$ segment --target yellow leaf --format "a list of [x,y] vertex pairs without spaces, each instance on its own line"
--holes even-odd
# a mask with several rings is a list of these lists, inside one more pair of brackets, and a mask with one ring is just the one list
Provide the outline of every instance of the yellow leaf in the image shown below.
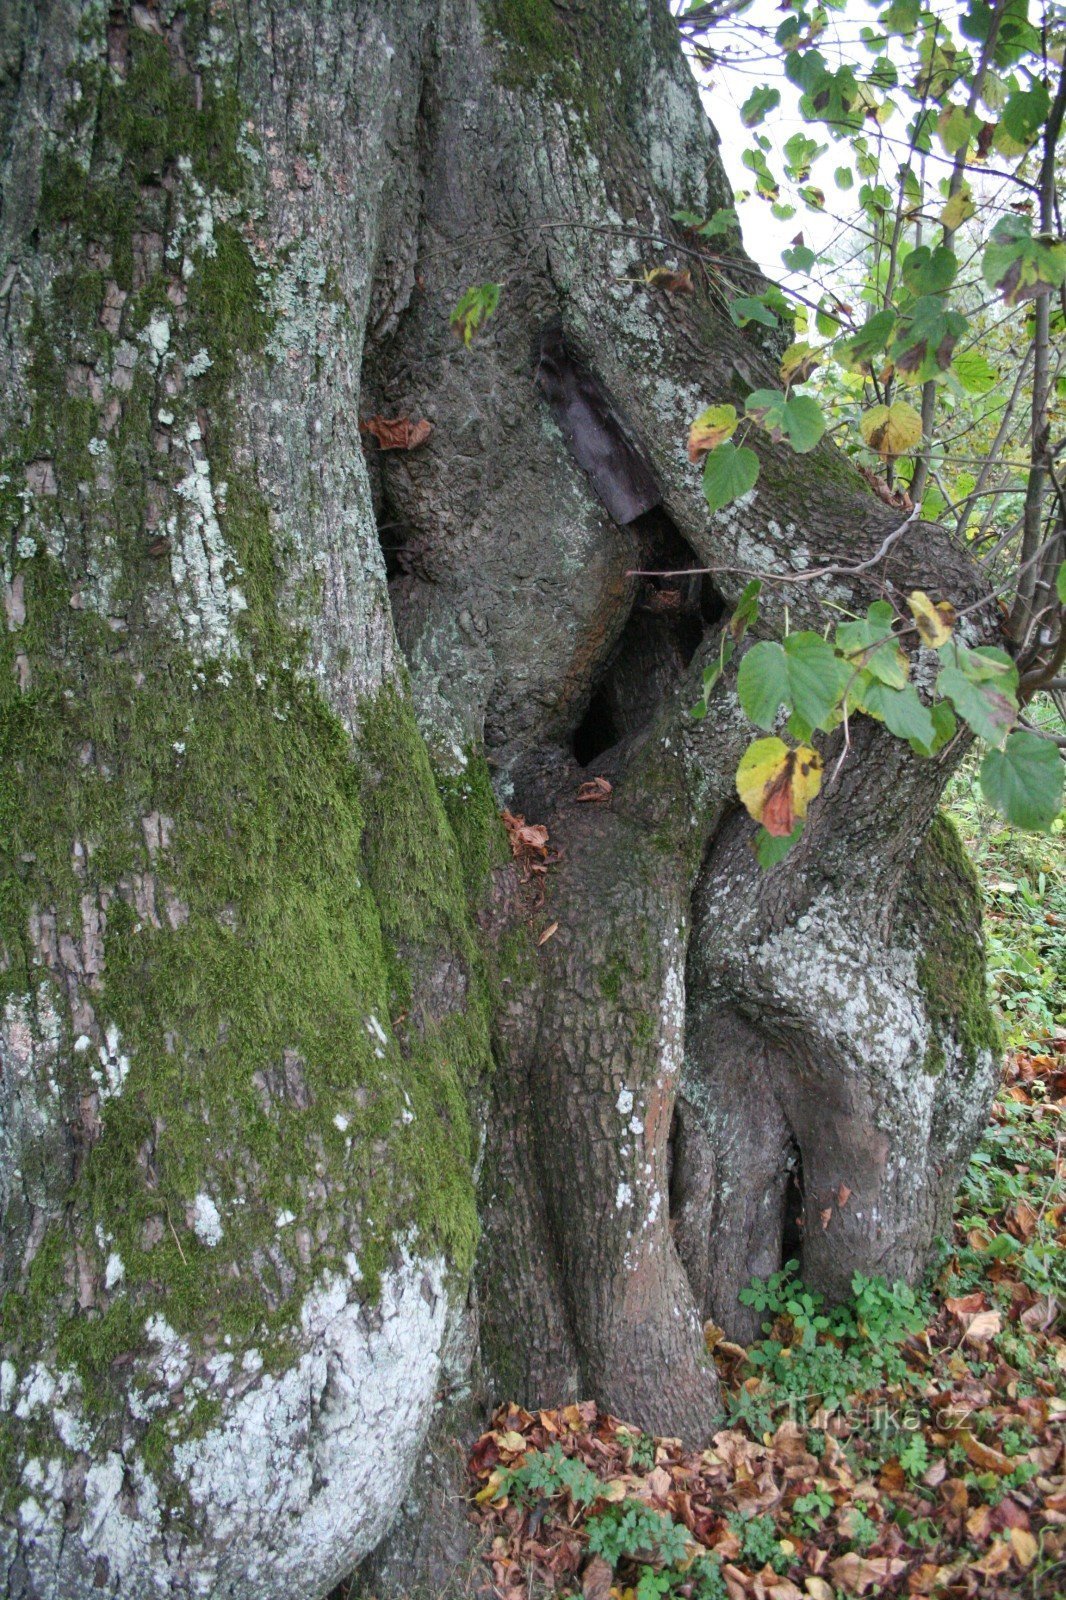
[[832,1587],[822,1578],[815,1576],[810,1576],[805,1579],[805,1590],[812,1600],[834,1600],[834,1593]]
[[691,462],[696,463],[704,455],[731,437],[739,423],[736,409],[731,405],[710,406],[700,414],[691,425],[688,441],[688,455]]
[[800,383],[805,382],[821,361],[820,355],[806,342],[797,342],[788,347],[781,358],[780,371],[781,380],[787,386],[794,382]]
[[950,639],[956,618],[955,607],[948,601],[933,603],[923,591],[913,591],[908,598],[908,605],[915,619],[922,643],[930,648],[938,648]]
[[523,1453],[528,1447],[527,1442],[522,1434],[512,1430],[497,1434],[497,1442],[500,1449],[512,1453]]
[[496,1498],[503,1484],[503,1476],[497,1468],[491,1474],[484,1487],[476,1494],[475,1499],[477,1503],[483,1504]]
[[886,461],[894,459],[915,447],[922,438],[922,425],[920,413],[906,402],[898,401],[889,406],[878,405],[865,412],[860,420],[860,430],[866,443]]
[[1035,1559],[1038,1553],[1038,1547],[1037,1542],[1032,1533],[1025,1529],[1017,1527],[1011,1527],[1009,1531],[1009,1537],[1014,1556],[1018,1564],[1023,1570],[1028,1568]]
[[964,222],[974,215],[976,209],[970,194],[969,185],[963,185],[956,194],[950,197],[940,213],[940,221],[946,231],[954,231]]
[[821,757],[809,746],[791,750],[777,737],[754,740],[739,762],[736,780],[738,794],[750,815],[776,837],[788,837],[806,814],[808,806],[820,790],[822,764]]

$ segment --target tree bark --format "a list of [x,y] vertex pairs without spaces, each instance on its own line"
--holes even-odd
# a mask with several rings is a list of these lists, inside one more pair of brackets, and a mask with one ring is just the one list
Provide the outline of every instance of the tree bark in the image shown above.
[[[768,575],[759,631],[822,624],[823,610],[918,587],[969,606],[971,638],[994,638],[995,612],[943,529],[916,523],[871,570],[781,585],[816,565],[858,566],[882,546],[893,519],[830,445],[798,458],[764,440],[757,491],[711,518],[684,446],[696,412],[776,381],[773,341],[731,324],[728,295],[753,283],[741,250],[682,297],[648,288],[641,269],[676,260],[677,208],[708,214],[731,201],[716,144],[661,0],[354,0],[347,5],[90,8],[59,0],[4,13],[0,281],[5,596],[4,738],[4,1164],[3,1571],[9,1596],[146,1593],[319,1596],[378,1541],[403,1494],[435,1407],[438,1442],[461,1414],[474,1347],[480,1394],[534,1405],[590,1397],[648,1430],[706,1438],[719,1407],[702,1321],[752,1332],[736,1294],[751,1275],[778,1267],[801,1211],[802,1269],[811,1285],[839,1296],[854,1273],[919,1274],[991,1095],[994,1051],[973,882],[935,807],[963,743],[924,763],[868,721],[786,863],[760,874],[733,780],[751,732],[726,673],[702,722],[689,715],[726,618],[753,569]],[[503,805],[548,829],[549,870],[523,881],[498,822]],[[448,325],[461,293],[489,280],[504,285],[500,310],[466,350]],[[429,420],[429,440],[410,452],[381,450],[359,426],[372,415]],[[713,567],[673,608],[634,567]],[[613,785],[605,804],[577,799],[593,774]]]

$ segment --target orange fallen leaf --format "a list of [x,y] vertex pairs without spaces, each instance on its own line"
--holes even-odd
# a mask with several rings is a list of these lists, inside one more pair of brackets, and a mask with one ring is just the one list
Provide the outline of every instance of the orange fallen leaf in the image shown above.
[[366,419],[359,424],[364,431],[370,433],[377,441],[382,450],[395,450],[410,451],[424,443],[432,431],[432,425],[426,418],[413,423],[409,417],[388,419],[378,415]]
[[557,932],[559,925],[558,921],[554,921],[549,925],[539,937],[537,941],[538,947],[543,946]]
[[598,803],[609,799],[613,791],[613,785],[606,779],[600,775],[583,783],[578,790],[576,798],[578,802],[587,803]]
[[827,1231],[832,1215],[832,1207],[830,1206],[820,1212],[821,1227],[823,1231]]
[[852,1192],[845,1184],[841,1183],[837,1192],[837,1203],[839,1207],[844,1207],[851,1196]]

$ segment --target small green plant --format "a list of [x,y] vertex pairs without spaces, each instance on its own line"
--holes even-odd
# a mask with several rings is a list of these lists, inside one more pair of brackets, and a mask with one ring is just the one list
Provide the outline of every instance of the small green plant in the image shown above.
[[854,1548],[861,1553],[870,1549],[876,1542],[879,1532],[878,1527],[860,1506],[852,1506],[847,1512],[841,1530]]
[[655,1442],[652,1436],[636,1431],[623,1430],[619,1430],[618,1439],[620,1444],[631,1451],[633,1467],[640,1472],[650,1471],[655,1466]]
[[558,1444],[554,1444],[548,1452],[529,1452],[519,1467],[502,1469],[495,1499],[510,1498],[525,1506],[566,1493],[577,1508],[588,1509],[603,1495],[603,1484],[583,1463],[566,1456]]
[[929,1454],[927,1442],[923,1434],[916,1431],[899,1452],[898,1458],[901,1468],[913,1479],[919,1479],[929,1469]]
[[633,1500],[627,1500],[589,1518],[586,1524],[589,1552],[600,1555],[614,1569],[624,1560],[646,1563],[653,1560],[665,1566],[675,1566],[686,1558],[690,1542],[687,1531],[670,1517]]
[[773,1518],[765,1513],[746,1519],[739,1512],[728,1517],[728,1525],[741,1541],[741,1555],[746,1564],[758,1570],[768,1565],[779,1575],[785,1575],[790,1564],[789,1558],[781,1547]]
[[800,1529],[812,1532],[817,1532],[833,1509],[834,1503],[830,1494],[820,1489],[816,1489],[797,1498],[792,1507],[793,1518]]

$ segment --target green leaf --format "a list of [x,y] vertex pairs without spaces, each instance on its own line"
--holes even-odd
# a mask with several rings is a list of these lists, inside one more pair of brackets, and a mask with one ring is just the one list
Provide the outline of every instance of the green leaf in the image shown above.
[[889,602],[879,601],[870,605],[866,619],[839,624],[836,631],[836,646],[847,659],[850,670],[862,665],[875,678],[891,688],[901,689],[908,680],[908,663],[891,631],[896,615]]
[[757,860],[761,868],[767,870],[786,856],[800,836],[803,830],[803,823],[799,822],[789,835],[781,837],[772,836],[765,828],[760,826],[754,840],[754,847]]
[[1017,90],[1010,95],[1003,109],[1001,120],[1011,138],[1023,147],[1028,147],[1042,131],[1050,108],[1050,96],[1048,88],[1043,82],[1036,81],[1030,89]]
[[954,355],[952,363],[952,369],[966,393],[976,396],[982,396],[990,391],[998,380],[998,374],[987,358],[980,351],[971,348]]
[[949,310],[943,296],[926,294],[920,297],[899,323],[889,353],[899,372],[921,382],[936,377],[950,365],[955,345],[969,325],[967,317],[960,312]]
[[741,706],[750,720],[758,726],[767,730],[772,729],[781,705],[785,703],[791,710],[791,701],[787,659],[782,645],[776,641],[760,641],[753,645],[742,659],[738,673],[737,690]]
[[770,436],[774,442],[788,441],[797,453],[805,453],[813,449],[824,433],[825,419],[819,404],[808,396],[788,397],[783,391],[760,389],[748,396],[745,406],[746,411]]
[[750,649],[741,662],[737,687],[742,708],[756,725],[768,730],[772,728],[782,704],[789,713],[795,713],[811,729],[826,728],[838,703],[844,684],[843,666],[830,645],[816,632],[798,632],[787,637],[783,644],[775,641],[761,641]]
[[499,283],[489,282],[470,287],[462,296],[450,315],[450,324],[463,341],[465,346],[469,347],[476,332],[495,312],[499,303],[502,287]]
[[780,103],[781,96],[778,89],[763,85],[755,89],[741,107],[740,115],[744,126],[750,128],[762,122],[769,111],[775,109]]
[[982,269],[986,284],[1000,292],[1005,304],[1012,305],[1046,294],[1060,287],[1066,279],[1066,244],[1041,237],[1033,238],[1029,219],[1009,214],[1000,219],[993,228],[983,258]]
[[945,700],[938,700],[929,708],[935,731],[934,740],[928,745],[914,739],[909,740],[917,754],[927,757],[934,755],[954,737],[957,730],[957,721],[951,705]]
[[746,447],[737,447],[729,440],[719,445],[707,455],[703,473],[703,489],[710,511],[715,514],[753,488],[759,473],[759,462],[755,452]]
[[946,666],[941,669],[937,682],[938,693],[951,699],[956,711],[977,735],[995,746],[1001,746],[1017,718],[1017,704],[1012,688],[1006,688],[1006,679],[984,679],[975,681],[958,667]]
[[911,251],[904,261],[902,271],[904,282],[909,290],[916,296],[938,294],[950,287],[958,271],[958,261],[954,252],[945,246],[938,246],[932,250],[925,245]]
[[894,311],[886,309],[874,314],[857,333],[845,341],[840,352],[841,363],[850,370],[867,374],[872,372],[874,359],[882,356],[896,326],[897,317]]
[[735,609],[727,626],[731,641],[739,642],[748,628],[757,620],[759,609],[759,597],[761,593],[762,583],[760,579],[753,579],[746,585],[739,598]]
[[782,251],[781,257],[788,270],[807,273],[814,264],[816,258],[815,251],[804,245],[794,245]]
[[922,702],[913,686],[909,684],[899,689],[888,687],[884,682],[872,681],[864,691],[862,705],[864,710],[883,721],[893,734],[931,749],[936,739],[936,727],[930,711]]
[[1056,581],[1056,591],[1059,602],[1063,605],[1066,605],[1066,561],[1063,561],[1058,570]]
[[778,318],[761,297],[749,296],[738,296],[731,301],[729,307],[730,316],[736,326],[743,328],[752,320],[769,327],[777,327]]
[[992,749],[985,755],[980,771],[981,787],[990,804],[1015,826],[1035,831],[1047,832],[1063,806],[1063,764],[1056,747],[1049,741],[1025,729],[1019,729],[1009,735],[1002,750]]

